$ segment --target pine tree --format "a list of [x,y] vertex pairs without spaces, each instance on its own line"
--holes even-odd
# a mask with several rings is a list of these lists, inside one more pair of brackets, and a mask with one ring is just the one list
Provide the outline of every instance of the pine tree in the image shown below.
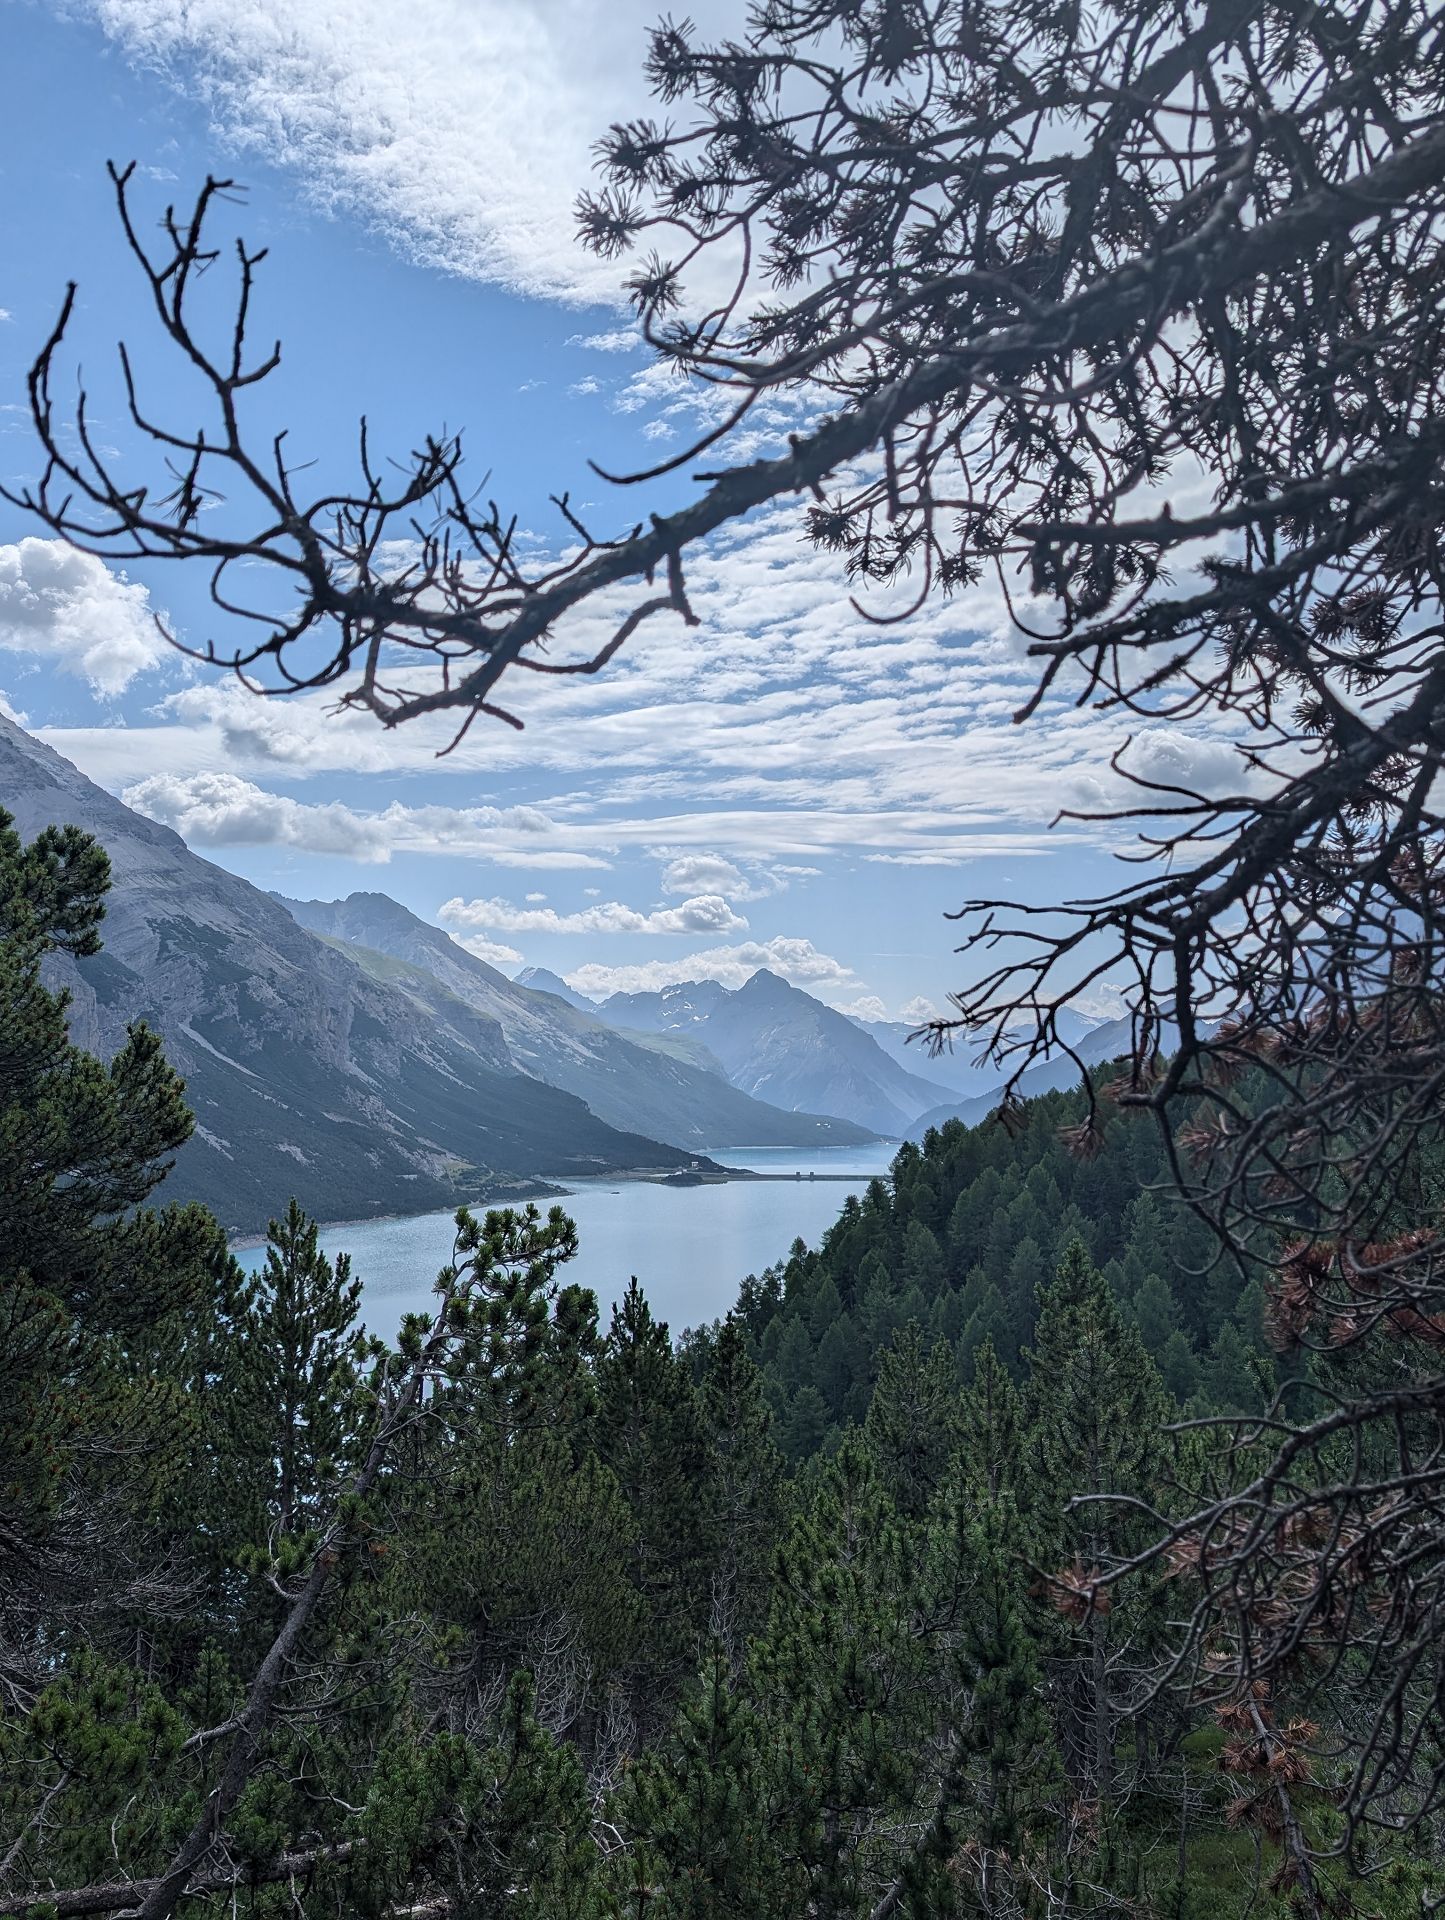
[[1171,1334],[1178,1329],[1177,1311],[1168,1285],[1155,1271],[1144,1274],[1132,1301],[1132,1318],[1145,1349],[1156,1361],[1160,1359]]
[[660,1920],[778,1920],[802,1910],[807,1881],[787,1849],[788,1811],[779,1802],[770,1732],[733,1686],[728,1657],[718,1647],[704,1665],[698,1694],[686,1702],[670,1737],[630,1772],[618,1813],[636,1839],[635,1854],[625,1863],[621,1905],[640,1885],[650,1891],[645,1910]]
[[943,1253],[933,1232],[922,1222],[916,1218],[909,1221],[904,1229],[900,1267],[903,1288],[916,1287],[926,1301],[932,1301],[945,1283],[945,1266]]
[[1227,1320],[1219,1328],[1202,1363],[1200,1388],[1211,1407],[1223,1412],[1246,1413],[1259,1411],[1261,1402],[1259,1378],[1251,1362],[1250,1349],[1237,1326]]
[[1161,1430],[1170,1408],[1156,1371],[1081,1244],[1073,1243],[1052,1282],[1042,1290],[1026,1398],[1030,1465],[1045,1498],[1056,1504],[1040,1516],[1041,1550],[1055,1565],[1053,1595],[1065,1634],[1065,1724],[1062,1730],[1065,1758],[1101,1808],[1109,1805],[1115,1786],[1114,1742],[1119,1714],[1119,1684],[1114,1672],[1116,1649],[1132,1635],[1131,1659],[1140,1658],[1143,1632],[1139,1616],[1093,1584],[1110,1561],[1137,1538],[1139,1523],[1129,1510],[1109,1505],[1108,1495],[1157,1498],[1163,1444]]
[[693,1665],[704,1634],[710,1598],[706,1520],[697,1497],[707,1459],[697,1398],[686,1364],[674,1354],[665,1323],[655,1322],[635,1277],[616,1306],[597,1372],[596,1444],[599,1456],[613,1472],[632,1516],[631,1577],[647,1623],[631,1680],[638,1724],[653,1724]]
[[25,1667],[37,1632],[47,1645],[47,1667],[69,1621],[124,1609],[127,1590],[156,1592],[156,1568],[166,1562],[165,1509],[177,1444],[192,1428],[186,1386],[194,1344],[208,1326],[216,1275],[225,1258],[224,1235],[199,1207],[145,1207],[192,1128],[181,1081],[165,1062],[156,1034],[138,1024],[108,1066],[72,1045],[67,1032],[68,993],[44,986],[41,966],[51,958],[80,963],[98,953],[110,864],[96,841],[73,827],[49,828],[25,845],[0,808],[0,1668]]
[[1023,1459],[1023,1409],[1020,1394],[997,1357],[991,1342],[985,1339],[975,1354],[973,1380],[962,1396],[959,1411],[959,1459],[964,1482],[981,1490],[991,1501],[1008,1492],[1019,1498]]
[[746,1639],[760,1626],[765,1612],[769,1563],[778,1532],[782,1507],[782,1461],[772,1438],[772,1417],[763,1393],[758,1369],[747,1354],[745,1333],[732,1314],[723,1322],[701,1383],[700,1416],[705,1453],[704,1482],[711,1581],[711,1628],[731,1664],[736,1665]]
[[230,1428],[229,1460],[248,1461],[255,1488],[265,1483],[267,1526],[284,1535],[313,1524],[329,1503],[341,1471],[351,1462],[359,1431],[357,1388],[366,1337],[357,1320],[361,1291],[344,1253],[333,1263],[318,1247],[318,1228],[292,1199],[283,1219],[270,1221],[266,1259],[259,1273],[244,1283],[228,1327],[229,1372],[220,1385]]
[[966,1496],[955,1504],[951,1522],[962,1583],[961,1626],[952,1660],[967,1703],[959,1733],[959,1809],[953,1820],[961,1828],[982,1914],[1013,1910],[1025,1888],[1015,1884],[1018,1863],[1048,1823],[1058,1802],[1061,1773],[1044,1697],[1044,1682],[1036,1644],[1027,1624],[1027,1532],[1009,1494],[1002,1492],[975,1503]]
[[808,1896],[793,1910],[844,1915],[875,1899],[897,1870],[898,1856],[885,1834],[886,1809],[921,1801],[931,1772],[938,1732],[937,1704],[928,1684],[928,1650],[915,1630],[919,1563],[861,1437],[849,1432],[832,1459],[814,1468],[801,1492],[798,1516],[779,1552],[768,1624],[753,1649],[749,1665],[757,1708],[777,1757],[777,1843],[806,1873]]
[[955,1357],[940,1343],[927,1350],[917,1324],[912,1322],[895,1336],[892,1346],[883,1354],[864,1427],[865,1439],[883,1483],[903,1517],[919,1522],[944,1483],[958,1439],[959,1383]]

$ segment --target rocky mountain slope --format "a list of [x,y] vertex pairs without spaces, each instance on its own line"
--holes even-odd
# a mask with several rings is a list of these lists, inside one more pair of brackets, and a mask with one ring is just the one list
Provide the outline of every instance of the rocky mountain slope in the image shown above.
[[74,823],[97,835],[110,855],[114,879],[100,956],[56,968],[73,995],[72,1026],[77,1042],[106,1057],[119,1045],[128,1022],[143,1017],[163,1035],[169,1057],[184,1075],[199,1125],[162,1190],[162,1197],[203,1199],[233,1230],[258,1228],[293,1195],[324,1220],[422,1211],[540,1177],[676,1168],[696,1156],[604,1122],[579,1099],[520,1070],[498,1021],[460,1002],[441,1024],[417,998],[306,931],[268,895],[190,852],[178,835],[126,808],[46,747],[0,716],[0,799],[27,838],[48,823]]
[[[997,1065],[988,1070],[993,1084],[982,1094],[941,1104],[917,1117],[908,1130],[911,1138],[920,1139],[930,1126],[941,1126],[947,1119],[956,1118],[971,1126],[981,1124],[998,1107],[1003,1090]],[[1130,1043],[1130,1024],[1128,1016],[1097,1024],[1063,1028],[1082,1061],[1091,1066],[1111,1061],[1127,1051]],[[1021,1076],[1016,1092],[1020,1099],[1034,1098],[1043,1093],[1068,1088],[1079,1084],[1079,1072],[1071,1058],[1058,1057],[1036,1064]],[[1169,1051],[1178,1039],[1172,1028],[1165,1033],[1165,1050]]]
[[735,990],[710,981],[671,987],[655,993],[613,995],[601,1007],[603,1017],[619,1027],[694,1038],[716,1056],[734,1085],[775,1105],[838,1113],[886,1137],[900,1137],[916,1114],[937,1104],[945,1088],[905,1068],[852,1020],[764,968]]
[[342,942],[364,967],[385,973],[376,956],[409,966],[411,988],[436,1011],[434,992],[423,976],[501,1030],[511,1059],[524,1071],[581,1097],[602,1118],[619,1128],[646,1128],[678,1146],[696,1149],[761,1146],[804,1147],[857,1144],[872,1136],[868,1125],[828,1116],[832,1110],[816,1105],[804,1113],[734,1085],[716,1060],[690,1034],[620,1032],[597,1012],[589,1013],[554,994],[528,990],[472,954],[446,934],[380,893],[355,893],[340,902],[284,902],[303,927]]

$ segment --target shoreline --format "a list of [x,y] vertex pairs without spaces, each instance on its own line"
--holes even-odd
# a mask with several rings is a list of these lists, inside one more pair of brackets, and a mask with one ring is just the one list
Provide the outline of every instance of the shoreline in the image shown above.
[[[532,1200],[564,1200],[582,1180],[590,1183],[647,1184],[669,1186],[680,1190],[739,1182],[804,1184],[855,1183],[862,1179],[891,1178],[887,1172],[795,1170],[774,1172],[715,1164],[707,1169],[638,1169],[569,1176],[572,1184],[563,1186],[543,1177],[508,1185],[505,1192],[458,1199],[457,1206],[497,1208]],[[410,1212],[393,1211],[317,1222],[320,1231],[330,1233],[352,1227],[369,1227],[391,1222],[425,1218],[449,1209],[429,1207]],[[244,1229],[227,1235],[228,1252],[245,1252],[267,1245],[265,1229]],[[716,1150],[747,1152],[747,1148]],[[837,1148],[840,1155],[851,1149]]]

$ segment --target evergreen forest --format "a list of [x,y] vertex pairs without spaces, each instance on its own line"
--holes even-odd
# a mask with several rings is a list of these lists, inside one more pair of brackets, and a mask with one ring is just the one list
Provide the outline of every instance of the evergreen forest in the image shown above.
[[1262,1284],[1215,1260],[1205,1228],[1159,1192],[1164,1169],[1147,1118],[1115,1114],[1087,1154],[1065,1144],[1071,1095],[1032,1103],[1020,1128],[949,1126],[906,1148],[822,1241],[742,1284],[734,1313],[675,1341],[633,1282],[604,1327],[593,1295],[566,1282],[576,1232],[560,1208],[461,1213],[432,1316],[411,1316],[391,1348],[362,1329],[358,1286],[294,1203],[273,1222],[264,1270],[248,1279],[204,1209],[149,1204],[192,1120],[155,1036],[140,1026],[107,1066],[68,1041],[65,997],[44,985],[46,955],[98,953],[108,878],[104,850],[76,829],[49,829],[28,844],[0,821],[0,1458],[0,1912],[10,1914],[491,1915],[533,1920],[1133,1914],[1162,1920],[1420,1914],[1437,1884],[1428,1820],[1405,1836],[1347,1836],[1338,1808],[1339,1730],[1370,1706],[1368,1663],[1211,1699],[1207,1667],[1169,1666],[1191,1579],[1180,1555],[1101,1581],[1209,1495],[1219,1470],[1219,1415],[1258,1415],[1284,1367]]

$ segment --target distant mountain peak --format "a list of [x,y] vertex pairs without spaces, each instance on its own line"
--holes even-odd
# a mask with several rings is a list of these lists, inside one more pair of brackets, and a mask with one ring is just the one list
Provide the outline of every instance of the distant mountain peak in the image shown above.
[[514,975],[514,984],[532,991],[548,993],[583,1011],[595,1013],[598,1003],[572,989],[563,978],[546,968],[528,965]]

